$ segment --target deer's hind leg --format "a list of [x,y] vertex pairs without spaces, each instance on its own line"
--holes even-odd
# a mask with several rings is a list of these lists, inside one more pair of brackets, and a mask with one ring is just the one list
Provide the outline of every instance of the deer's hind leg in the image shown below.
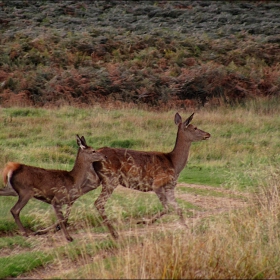
[[15,220],[15,221],[21,232],[24,236],[28,236],[27,230],[24,228],[20,220],[19,215],[22,209],[27,203],[31,197],[32,196],[28,193],[19,193],[19,197],[17,203],[12,207],[11,212]]

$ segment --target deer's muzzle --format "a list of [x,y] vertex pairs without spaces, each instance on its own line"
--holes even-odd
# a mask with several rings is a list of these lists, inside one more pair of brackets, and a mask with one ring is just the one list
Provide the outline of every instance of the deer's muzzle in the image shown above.
[[210,138],[211,136],[208,132],[207,135],[204,136],[204,140],[206,140]]

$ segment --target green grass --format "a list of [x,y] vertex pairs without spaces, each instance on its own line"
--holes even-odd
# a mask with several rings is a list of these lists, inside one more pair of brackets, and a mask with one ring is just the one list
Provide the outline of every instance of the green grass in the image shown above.
[[215,186],[219,186],[225,182],[225,180],[222,170],[225,169],[215,167],[203,166],[204,165],[199,166],[190,164],[188,164],[188,166],[184,168],[179,177],[178,182],[186,182],[192,184],[201,184]]
[[177,188],[177,191],[180,193],[185,193],[197,195],[203,196],[220,197],[224,197],[241,199],[245,201],[247,199],[241,195],[240,195],[229,193],[222,192],[222,188],[221,191],[220,191],[209,189],[202,189],[195,187],[185,187],[181,186]]
[[[55,261],[60,258],[60,259],[66,256],[68,258],[72,261],[76,261],[82,255],[93,256],[97,253],[101,251],[105,250],[109,251],[120,246],[111,240],[105,240],[103,241],[98,241],[94,243],[88,243],[81,241],[82,242],[75,241],[65,246],[61,246],[55,249],[52,249],[47,252],[39,252],[35,250],[28,252],[13,254],[9,256],[5,257],[0,257],[0,277],[1,279],[9,277],[16,277],[24,273],[31,271],[36,268],[41,267]],[[30,243],[22,237],[6,237],[0,239],[0,248],[12,248],[16,245],[22,247],[30,248],[34,245],[34,241]]]
[[224,193],[217,191],[205,189],[201,189],[193,187],[194,188],[188,187],[184,187],[180,186],[179,190],[180,192],[184,192],[193,194],[197,195],[210,196],[208,195],[215,197],[224,197],[225,195]]
[[121,247],[121,245],[117,243],[113,240],[112,239],[108,239],[106,240],[100,240],[93,243],[91,242],[87,242],[84,240],[79,241],[75,241],[64,246],[61,246],[52,251],[52,255],[54,260],[57,258],[61,258],[66,256],[70,260],[74,262],[78,260],[82,254],[85,257],[93,257],[93,256],[101,251],[106,250],[108,251],[116,249]]
[[[186,243],[178,247],[183,252],[193,252],[188,257],[190,267],[195,271],[209,271],[218,267],[222,274],[205,274],[206,279],[209,275],[228,277],[225,271],[230,259],[236,260],[230,267],[237,267],[244,272],[247,268],[245,264],[238,264],[238,248],[245,248],[247,254],[263,254],[273,265],[278,266],[278,260],[264,248],[266,244],[273,252],[272,242],[277,242],[275,234],[280,230],[272,215],[264,211],[249,215],[242,213],[205,219],[203,229],[201,223],[192,229],[192,235],[182,235],[181,230],[172,232],[172,238],[167,239],[167,233],[157,237],[147,230],[151,236],[129,237],[127,243],[115,243],[107,236],[100,240],[83,238],[65,246],[44,249],[37,238],[25,238],[20,236],[10,210],[16,201],[17,197],[0,197],[0,248],[11,254],[0,258],[0,278],[20,276],[37,268],[62,260],[82,263],[81,267],[68,273],[58,273],[58,278],[111,277],[143,277],[148,275],[139,273],[137,266],[154,278],[175,277],[168,266],[162,267],[153,254],[157,251],[157,257],[164,263],[168,263],[163,254],[170,246],[169,242],[175,236],[180,236]],[[7,161],[16,161],[40,167],[70,170],[73,166],[77,150],[75,134],[84,135],[89,145],[98,148],[104,146],[130,148],[138,150],[170,152],[173,148],[177,129],[173,119],[175,111],[151,112],[135,109],[116,109],[108,110],[97,107],[89,109],[63,107],[55,110],[32,108],[2,108],[0,112],[0,161],[2,169]],[[214,110],[210,108],[197,110],[192,123],[212,134],[209,140],[192,144],[187,165],[181,173],[178,181],[236,190],[262,193],[259,186],[264,188],[278,185],[280,156],[279,152],[280,126],[280,118],[274,105],[265,103],[263,109],[260,100],[233,108],[223,107]],[[163,208],[154,193],[144,193],[117,187],[106,206],[106,213],[119,231],[142,230],[146,229],[146,225],[136,225],[136,221],[150,217]],[[102,225],[99,214],[93,205],[102,188],[98,188],[75,201],[69,220],[72,233],[87,234],[95,234],[108,233],[108,229]],[[52,206],[32,198],[21,212],[21,219],[25,227],[33,231],[53,224],[56,219]],[[268,274],[255,268],[265,269],[265,260],[255,256],[255,262],[247,256],[242,256],[250,266],[251,273],[237,274],[237,268],[233,275],[248,278],[255,276],[272,277],[274,273]],[[208,196],[226,198],[227,194],[214,190],[181,187],[177,189],[178,194],[185,192],[200,196]],[[186,217],[193,217],[194,211],[208,211],[178,197],[177,201],[182,208]],[[178,221],[177,215],[168,215],[157,221],[157,225]],[[255,236],[256,247],[250,249],[242,235]],[[230,247],[231,258],[224,252],[216,248],[229,246],[230,242],[236,245]],[[162,271],[158,273],[147,261],[144,266],[143,261],[149,259]],[[266,193],[261,197],[269,197],[269,208],[274,207],[271,201],[275,195]],[[179,274],[178,278],[186,277],[193,278],[195,274]],[[180,112],[184,120],[192,112]],[[279,270],[275,267],[275,276],[279,276]],[[266,226],[260,224],[264,216],[268,219],[263,221]],[[178,259],[187,257],[178,253]],[[198,263],[207,264],[208,270]],[[91,264],[94,257],[98,259],[96,263]],[[166,255],[171,255],[175,252],[170,250]],[[51,236],[42,236],[43,241]],[[55,234],[63,236],[62,231]],[[137,255],[144,256],[141,261]],[[164,240],[161,246],[158,240]],[[244,220],[243,227],[239,224]],[[199,252],[205,252],[203,257]],[[125,268],[121,273],[121,266]]]
[[21,236],[15,236],[11,237],[1,237],[0,242],[0,249],[3,248],[7,248],[12,249],[18,246],[22,248],[30,248],[32,247],[32,243],[25,238]]
[[[30,271],[36,268],[41,267],[60,258],[67,256],[71,261],[76,261],[82,254],[86,254],[88,256],[93,256],[100,251],[105,250],[111,250],[118,247],[118,246],[114,241],[110,240],[103,240],[105,241],[100,241],[93,244],[92,243],[88,244],[84,242],[78,242],[76,241],[68,245],[59,247],[48,252],[40,252],[34,251],[16,254],[10,256],[4,257],[0,257],[0,277],[1,279],[9,277],[17,277],[17,276]],[[16,244],[25,247],[31,247],[31,244],[25,241],[18,237],[14,237],[12,238],[1,238],[0,246],[6,243],[6,247],[10,247]]]
[[[75,133],[85,136],[89,144],[97,148],[103,146],[131,148],[139,150],[151,150],[168,152],[173,148],[176,135],[176,127],[173,122],[174,112],[154,113],[132,109],[107,111],[99,108],[90,109],[72,109],[65,107],[55,111],[43,109],[2,109],[0,116],[1,123],[0,142],[0,162],[4,165],[6,161],[11,160],[48,168],[57,168],[70,169],[74,161],[77,148],[75,140]],[[195,116],[193,122],[203,129],[210,132],[212,136],[207,142],[193,143],[191,149],[189,163],[180,175],[179,181],[215,185],[230,185],[235,180],[237,185],[257,186],[256,180],[252,180],[250,172],[271,164],[275,165],[279,160],[279,132],[277,128],[280,122],[278,115],[273,118],[264,111],[259,110],[256,102],[244,108],[238,107],[234,109],[226,108],[220,109],[220,112],[208,111],[199,111]]]
[[16,277],[24,273],[32,270],[47,263],[52,260],[52,256],[43,252],[25,252],[27,253],[23,253],[5,257],[0,258],[0,277],[1,279],[9,277]]

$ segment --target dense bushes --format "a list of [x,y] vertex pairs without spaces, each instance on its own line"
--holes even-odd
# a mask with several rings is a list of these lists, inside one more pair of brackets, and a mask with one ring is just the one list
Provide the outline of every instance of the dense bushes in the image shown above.
[[[266,18],[256,27],[253,36],[246,29],[253,25],[249,19],[245,21],[240,16],[240,12],[271,13],[273,19],[275,5],[269,4],[256,6],[226,3],[219,6],[220,12],[215,11],[216,3],[197,3],[190,1],[186,7],[186,1],[166,2],[147,2],[137,5],[97,2],[91,5],[86,2],[77,3],[70,0],[68,7],[62,0],[52,3],[40,1],[34,5],[13,2],[14,5],[2,2],[2,14],[13,13],[21,23],[26,22],[35,29],[23,27],[16,28],[16,21],[7,21],[1,28],[2,33],[0,53],[0,105],[5,106],[20,105],[37,106],[66,104],[77,105],[90,105],[96,102],[120,101],[139,104],[145,103],[151,106],[161,106],[165,104],[172,106],[190,106],[210,104],[231,104],[257,96],[279,95],[280,53],[279,42],[276,37],[256,34],[258,30],[265,33],[263,25],[267,26]],[[237,14],[231,17],[238,27],[243,20],[244,31],[236,32],[229,23],[227,32],[220,28],[214,32],[205,25],[204,30],[209,33],[200,33],[197,28],[201,23],[218,24],[229,17],[229,5],[234,6]],[[39,12],[35,18],[28,15],[35,9]],[[186,21],[188,14],[196,25]],[[189,34],[186,34],[185,26],[190,26]],[[210,15],[215,16],[217,20],[211,21]],[[202,18],[202,9],[206,14]],[[198,32],[190,34],[193,30]]]

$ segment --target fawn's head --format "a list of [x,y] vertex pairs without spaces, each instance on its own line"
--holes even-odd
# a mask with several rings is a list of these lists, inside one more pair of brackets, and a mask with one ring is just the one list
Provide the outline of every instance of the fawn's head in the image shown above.
[[79,153],[82,153],[83,159],[85,161],[89,162],[89,163],[97,161],[101,161],[105,160],[105,159],[104,155],[100,153],[95,151],[92,147],[88,146],[84,137],[85,136],[79,137],[79,135],[75,135],[77,136],[77,143],[80,148]]
[[174,120],[176,125],[178,125],[178,133],[184,135],[184,138],[192,142],[204,140],[209,139],[211,135],[209,133],[199,129],[195,126],[189,123],[192,121],[194,113],[188,118],[187,117],[186,121],[182,122],[182,119],[178,112],[175,114],[175,118]]

